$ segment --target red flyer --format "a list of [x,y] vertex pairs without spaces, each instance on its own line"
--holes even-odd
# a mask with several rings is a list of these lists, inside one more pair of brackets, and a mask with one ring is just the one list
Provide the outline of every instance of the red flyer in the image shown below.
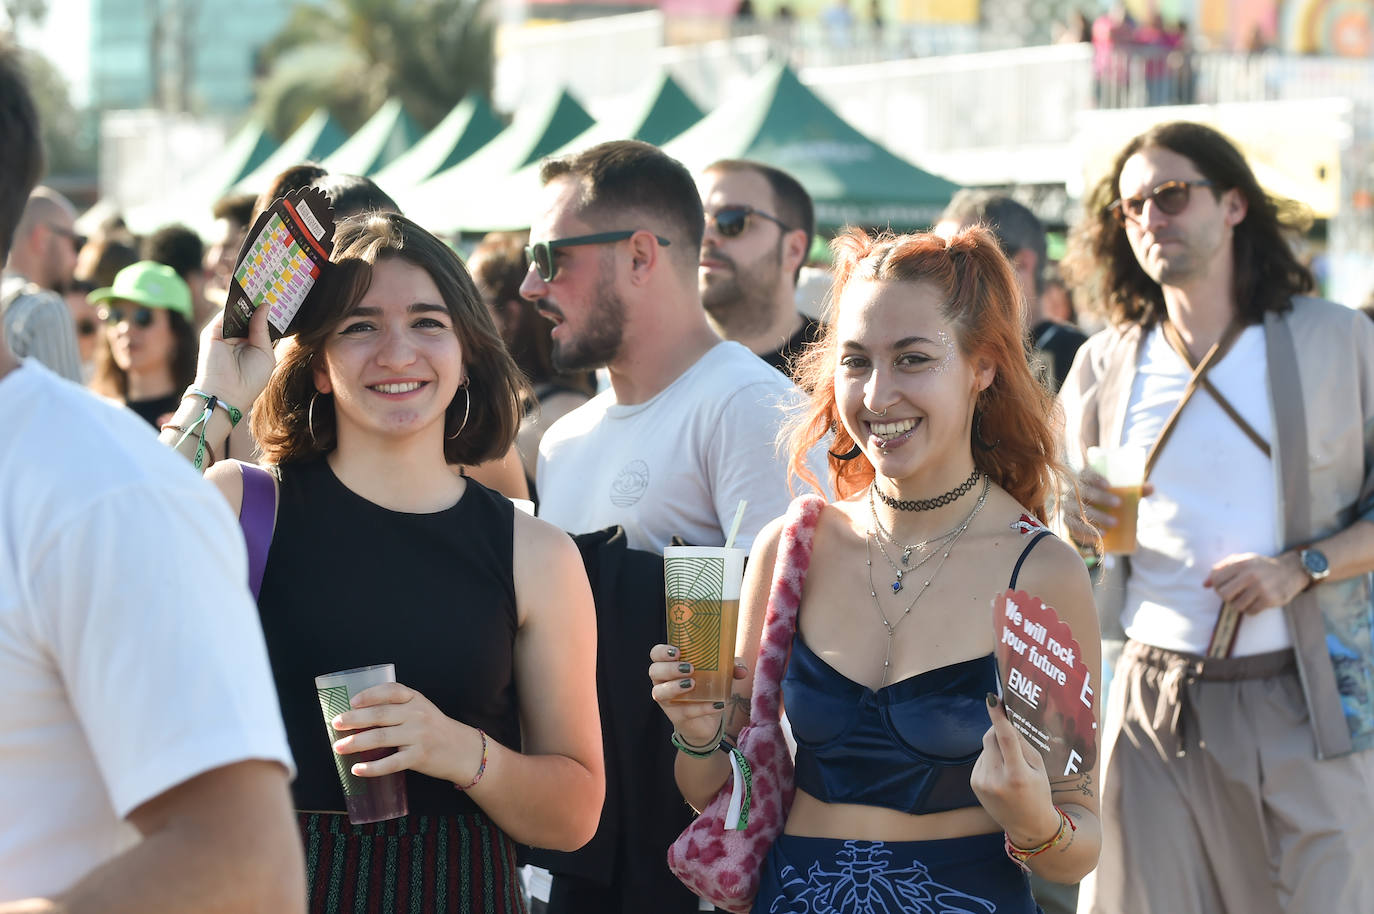
[[1097,724],[1093,708],[1092,671],[1088,669],[1072,631],[1053,608],[1022,591],[1007,590],[993,600],[997,661],[1003,689],[1002,700],[1012,724],[1043,754],[1050,776],[1064,776],[1090,770],[1097,756]]

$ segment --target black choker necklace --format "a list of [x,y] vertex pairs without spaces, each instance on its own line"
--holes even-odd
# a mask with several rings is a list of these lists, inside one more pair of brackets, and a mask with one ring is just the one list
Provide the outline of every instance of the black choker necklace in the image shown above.
[[913,500],[899,500],[885,494],[879,489],[875,480],[872,486],[872,490],[879,500],[889,507],[899,510],[912,512],[932,510],[952,503],[971,490],[981,476],[981,472],[975,467],[971,474],[962,484],[951,490],[933,498]]

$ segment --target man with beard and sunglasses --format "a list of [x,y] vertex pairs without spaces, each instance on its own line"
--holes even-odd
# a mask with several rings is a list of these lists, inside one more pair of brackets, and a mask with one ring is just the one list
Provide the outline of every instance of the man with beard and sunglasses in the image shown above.
[[[1135,446],[1149,452],[1133,553],[1110,557],[1098,595],[1105,633],[1114,628],[1126,638],[1110,687],[1104,727],[1103,842],[1099,867],[1082,884],[1081,913],[1366,910],[1374,893],[1374,873],[1366,863],[1374,839],[1374,674],[1369,573],[1374,567],[1374,324],[1352,309],[1311,297],[1313,277],[1294,255],[1289,241],[1305,221],[1301,206],[1266,195],[1240,152],[1223,135],[1201,124],[1177,122],[1157,126],[1129,142],[1087,200],[1087,215],[1075,231],[1065,267],[1111,321],[1080,350],[1061,392],[1069,460],[1081,465],[1089,447]],[[1065,520],[1083,550],[1096,550],[1099,533],[1116,525],[1107,508],[1117,503],[1101,476],[1082,471],[1083,516]]]
[[[541,439],[537,471],[541,517],[577,536],[620,526],[630,551],[659,576],[618,606],[608,605],[597,586],[599,695],[607,759],[607,808],[594,841],[577,854],[538,859],[555,872],[546,910],[552,914],[603,912],[686,914],[698,910],[698,901],[668,870],[664,852],[692,817],[676,788],[670,730],[645,690],[623,687],[644,680],[641,657],[663,633],[662,551],[676,539],[692,545],[723,546],[740,502],[747,502],[735,544],[748,550],[760,528],[785,511],[790,499],[785,457],[774,444],[786,410],[800,395],[786,378],[737,342],[723,341],[710,326],[696,282],[704,227],[702,203],[690,172],[655,146],[618,140],[543,163],[544,198],[531,230],[530,265],[519,292],[553,322],[551,359],[559,372],[608,368],[610,388],[557,421]],[[607,577],[603,558],[589,563],[589,571]]]
[[797,282],[810,250],[814,233],[814,208],[810,196],[795,178],[769,165],[745,160],[721,160],[707,167],[698,182],[706,217],[699,272],[701,299],[712,325],[723,338],[737,341],[790,377],[795,356],[819,335],[821,322],[798,311],[796,304]]
[[5,334],[14,354],[33,357],[61,376],[78,383],[83,382],[83,369],[73,321],[63,296],[71,283],[81,241],[75,230],[75,210],[65,196],[41,185],[31,192],[18,224],[0,288],[0,314],[3,318]]

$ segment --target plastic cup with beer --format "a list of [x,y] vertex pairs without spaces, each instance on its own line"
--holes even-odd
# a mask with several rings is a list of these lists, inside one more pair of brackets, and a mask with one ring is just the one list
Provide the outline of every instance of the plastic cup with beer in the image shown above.
[[693,688],[674,701],[726,701],[730,696],[733,682],[736,634],[742,581],[746,550],[733,546],[746,503],[741,502],[725,545],[720,547],[670,546],[664,549],[664,565],[668,644],[677,648],[681,659],[692,664]]
[[[396,747],[385,747],[342,755],[332,752],[343,790],[350,823],[361,824],[388,820],[408,815],[408,806],[404,771],[376,777],[360,777],[352,773],[351,768],[354,763],[374,761],[395,753]],[[320,675],[315,678],[318,695],[331,745],[340,738],[361,730],[336,731],[331,722],[336,716],[349,710],[352,697],[370,687],[396,681],[394,664],[386,663]]]
[[1108,490],[1120,500],[1116,507],[1098,506],[1100,510],[1116,519],[1116,525],[1102,530],[1103,551],[1112,554],[1129,554],[1135,552],[1138,510],[1144,479],[1147,452],[1143,447],[1123,446],[1114,448],[1090,447],[1087,454],[1089,467],[1105,478]]

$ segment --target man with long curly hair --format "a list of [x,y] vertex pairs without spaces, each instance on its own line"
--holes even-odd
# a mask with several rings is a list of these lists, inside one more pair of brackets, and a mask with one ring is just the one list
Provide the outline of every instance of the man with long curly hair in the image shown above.
[[[1091,302],[1103,307],[1110,324],[1081,349],[1062,391],[1069,459],[1081,463],[1088,447],[1140,446],[1150,453],[1133,554],[1113,558],[1103,580],[1100,610],[1119,610],[1125,638],[1105,713],[1102,857],[1097,872],[1083,883],[1082,912],[1332,911],[1365,909],[1374,895],[1374,874],[1364,861],[1374,842],[1374,661],[1368,572],[1374,567],[1374,325],[1354,310],[1309,296],[1315,282],[1293,253],[1290,238],[1304,224],[1300,207],[1265,194],[1241,153],[1220,132],[1196,123],[1158,125],[1127,144],[1090,197],[1064,266]],[[1086,470],[1079,476],[1086,515],[1068,526],[1086,550],[1114,523],[1106,511],[1116,500],[1102,478]]]

